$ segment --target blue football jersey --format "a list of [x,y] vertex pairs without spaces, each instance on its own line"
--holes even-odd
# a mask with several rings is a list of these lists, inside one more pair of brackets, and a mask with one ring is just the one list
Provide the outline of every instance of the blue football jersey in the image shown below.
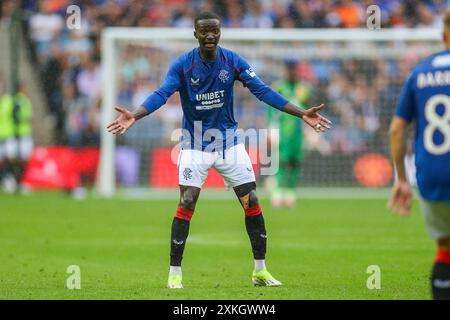
[[435,54],[425,59],[415,67],[404,84],[395,114],[409,122],[415,119],[416,125],[415,152],[417,181],[420,193],[424,199],[432,201],[450,201],[450,49]]
[[195,149],[205,151],[218,151],[228,148],[241,142],[237,123],[234,116],[233,103],[233,87],[236,80],[241,82],[260,100],[271,106],[281,110],[288,101],[260,80],[256,73],[242,57],[230,50],[217,46],[217,58],[211,62],[200,57],[199,47],[184,54],[175,59],[159,89],[149,96],[142,105],[151,113],[163,105],[172,94],[178,91],[180,95],[183,113],[182,125],[183,129],[183,149]]

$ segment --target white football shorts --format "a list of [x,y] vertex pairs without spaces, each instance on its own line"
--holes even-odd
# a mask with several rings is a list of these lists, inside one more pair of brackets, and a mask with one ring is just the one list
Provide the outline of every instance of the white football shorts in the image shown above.
[[238,144],[223,151],[213,152],[206,152],[190,149],[181,150],[179,155],[178,164],[179,185],[190,186],[201,188],[207,177],[209,169],[213,167],[219,172],[223,178],[227,188],[234,187],[251,182],[255,182],[255,176],[251,161],[243,144]]
[[23,161],[27,161],[30,156],[33,149],[33,140],[31,136],[24,136],[17,139],[18,149],[19,159]]
[[431,239],[436,240],[446,238],[450,236],[450,202],[446,201],[429,201],[422,198],[420,202],[425,219],[427,230],[429,235]]
[[0,161],[3,160],[12,160],[16,158],[16,143],[15,138],[8,138],[8,139],[0,141]]

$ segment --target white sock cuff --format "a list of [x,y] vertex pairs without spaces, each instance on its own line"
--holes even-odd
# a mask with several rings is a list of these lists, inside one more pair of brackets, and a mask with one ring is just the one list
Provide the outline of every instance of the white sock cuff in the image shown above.
[[170,266],[169,274],[173,275],[174,274],[182,274],[181,266]]
[[257,272],[261,270],[266,269],[265,260],[254,260],[254,270]]

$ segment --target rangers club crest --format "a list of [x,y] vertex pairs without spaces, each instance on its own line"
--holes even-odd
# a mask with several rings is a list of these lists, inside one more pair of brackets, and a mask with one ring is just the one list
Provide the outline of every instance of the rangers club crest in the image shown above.
[[222,69],[219,74],[219,79],[224,83],[226,83],[229,79],[229,75],[228,71],[227,71],[224,69]]
[[186,180],[190,180],[192,177],[192,170],[189,168],[185,168],[183,172],[184,179]]

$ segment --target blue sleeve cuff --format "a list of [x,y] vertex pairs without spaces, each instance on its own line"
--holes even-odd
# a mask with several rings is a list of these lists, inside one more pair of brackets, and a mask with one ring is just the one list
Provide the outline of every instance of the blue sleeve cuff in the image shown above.
[[396,116],[403,119],[404,120],[408,122],[411,122],[413,118],[414,117],[408,114],[405,114],[402,112],[398,110],[395,112],[395,116]]
[[152,113],[157,110],[163,105],[164,105],[166,101],[158,92],[155,92],[151,94],[142,104],[143,107],[146,108],[149,113]]

